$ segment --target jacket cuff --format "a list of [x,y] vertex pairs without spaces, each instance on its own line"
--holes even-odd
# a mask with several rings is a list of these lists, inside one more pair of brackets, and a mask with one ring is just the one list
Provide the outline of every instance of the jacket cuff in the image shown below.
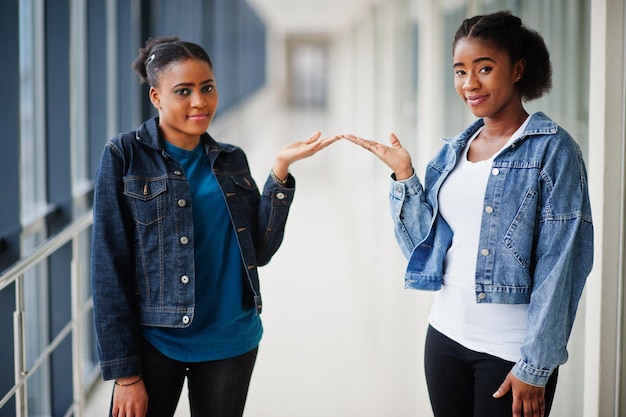
[[141,359],[137,357],[132,357],[118,360],[114,360],[100,363],[100,366],[103,380],[110,380],[130,376],[142,374]]
[[394,173],[391,176],[391,188],[390,193],[392,197],[398,200],[404,200],[405,197],[410,197],[410,196],[418,194],[422,192],[422,186],[420,181],[415,172],[411,177],[405,180],[400,181],[396,181]]
[[527,384],[539,387],[545,387],[553,371],[545,369],[538,369],[531,366],[526,363],[522,360],[519,360],[512,369],[513,375],[523,382]]

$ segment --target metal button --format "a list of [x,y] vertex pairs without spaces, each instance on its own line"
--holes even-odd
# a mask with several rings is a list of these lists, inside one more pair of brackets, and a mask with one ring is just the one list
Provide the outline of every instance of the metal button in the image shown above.
[[184,236],[180,238],[180,243],[184,245],[187,245],[189,242],[189,238],[185,236]]
[[180,170],[176,170],[175,169],[174,174],[178,176],[182,175],[182,172]]
[[499,175],[499,171],[500,172],[498,168],[493,168],[491,172],[493,176],[494,175],[495,176]]
[[484,293],[479,293],[478,295],[478,299],[482,300],[486,298],[486,294]]
[[187,203],[185,199],[179,199],[177,203],[179,207],[183,208],[184,207],[188,204]]
[[187,275],[183,275],[181,278],[181,282],[184,284],[188,284],[190,280],[188,276]]
[[285,194],[281,192],[279,192],[276,194],[276,198],[280,200],[284,199],[285,198]]
[[494,207],[488,206],[485,208],[485,212],[489,214],[493,213],[494,209],[492,208]]
[[183,324],[188,324],[190,322],[190,318],[186,315],[182,317],[182,320]]
[[488,256],[490,253],[491,252],[487,249],[483,249],[482,248],[481,253],[484,256]]

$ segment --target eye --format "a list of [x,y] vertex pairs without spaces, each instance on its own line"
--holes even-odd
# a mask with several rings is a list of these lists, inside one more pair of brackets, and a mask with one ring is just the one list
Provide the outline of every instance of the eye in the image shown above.
[[179,95],[186,96],[191,94],[191,93],[190,89],[186,88],[182,88],[184,89],[179,89],[174,91],[174,93]]
[[214,86],[209,84],[202,87],[202,92],[210,92],[214,91],[215,87]]
[[493,69],[493,67],[489,66],[484,66],[486,67],[482,67],[480,70],[481,73],[488,73],[492,71]]
[[467,73],[463,70],[460,69],[456,70],[455,71],[455,75],[460,77],[461,76],[465,75]]

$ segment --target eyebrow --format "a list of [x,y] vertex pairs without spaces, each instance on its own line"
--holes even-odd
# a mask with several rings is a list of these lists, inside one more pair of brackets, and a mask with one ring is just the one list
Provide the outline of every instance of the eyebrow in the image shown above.
[[[194,83],[180,83],[173,86],[174,88],[179,87],[184,87],[191,86],[191,87],[195,85]],[[199,83],[199,85],[203,85],[215,82],[214,79],[209,79]]]
[[[489,57],[480,57],[473,60],[472,61],[473,65],[474,64],[484,61],[490,61],[495,63],[496,61],[493,59]],[[465,64],[461,62],[454,63],[453,67],[464,66]]]

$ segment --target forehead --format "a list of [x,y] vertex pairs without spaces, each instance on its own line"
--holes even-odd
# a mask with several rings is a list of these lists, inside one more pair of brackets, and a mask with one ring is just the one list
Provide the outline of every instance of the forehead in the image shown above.
[[477,58],[488,58],[498,63],[510,63],[510,59],[508,53],[501,49],[496,47],[494,43],[477,38],[471,38],[467,37],[461,39],[455,44],[453,52],[453,59],[454,63],[460,63],[469,64]]
[[191,58],[183,60],[175,61],[161,71],[159,75],[159,79],[160,83],[168,84],[189,83],[196,83],[206,81],[214,78],[213,70],[207,62],[199,59]]

